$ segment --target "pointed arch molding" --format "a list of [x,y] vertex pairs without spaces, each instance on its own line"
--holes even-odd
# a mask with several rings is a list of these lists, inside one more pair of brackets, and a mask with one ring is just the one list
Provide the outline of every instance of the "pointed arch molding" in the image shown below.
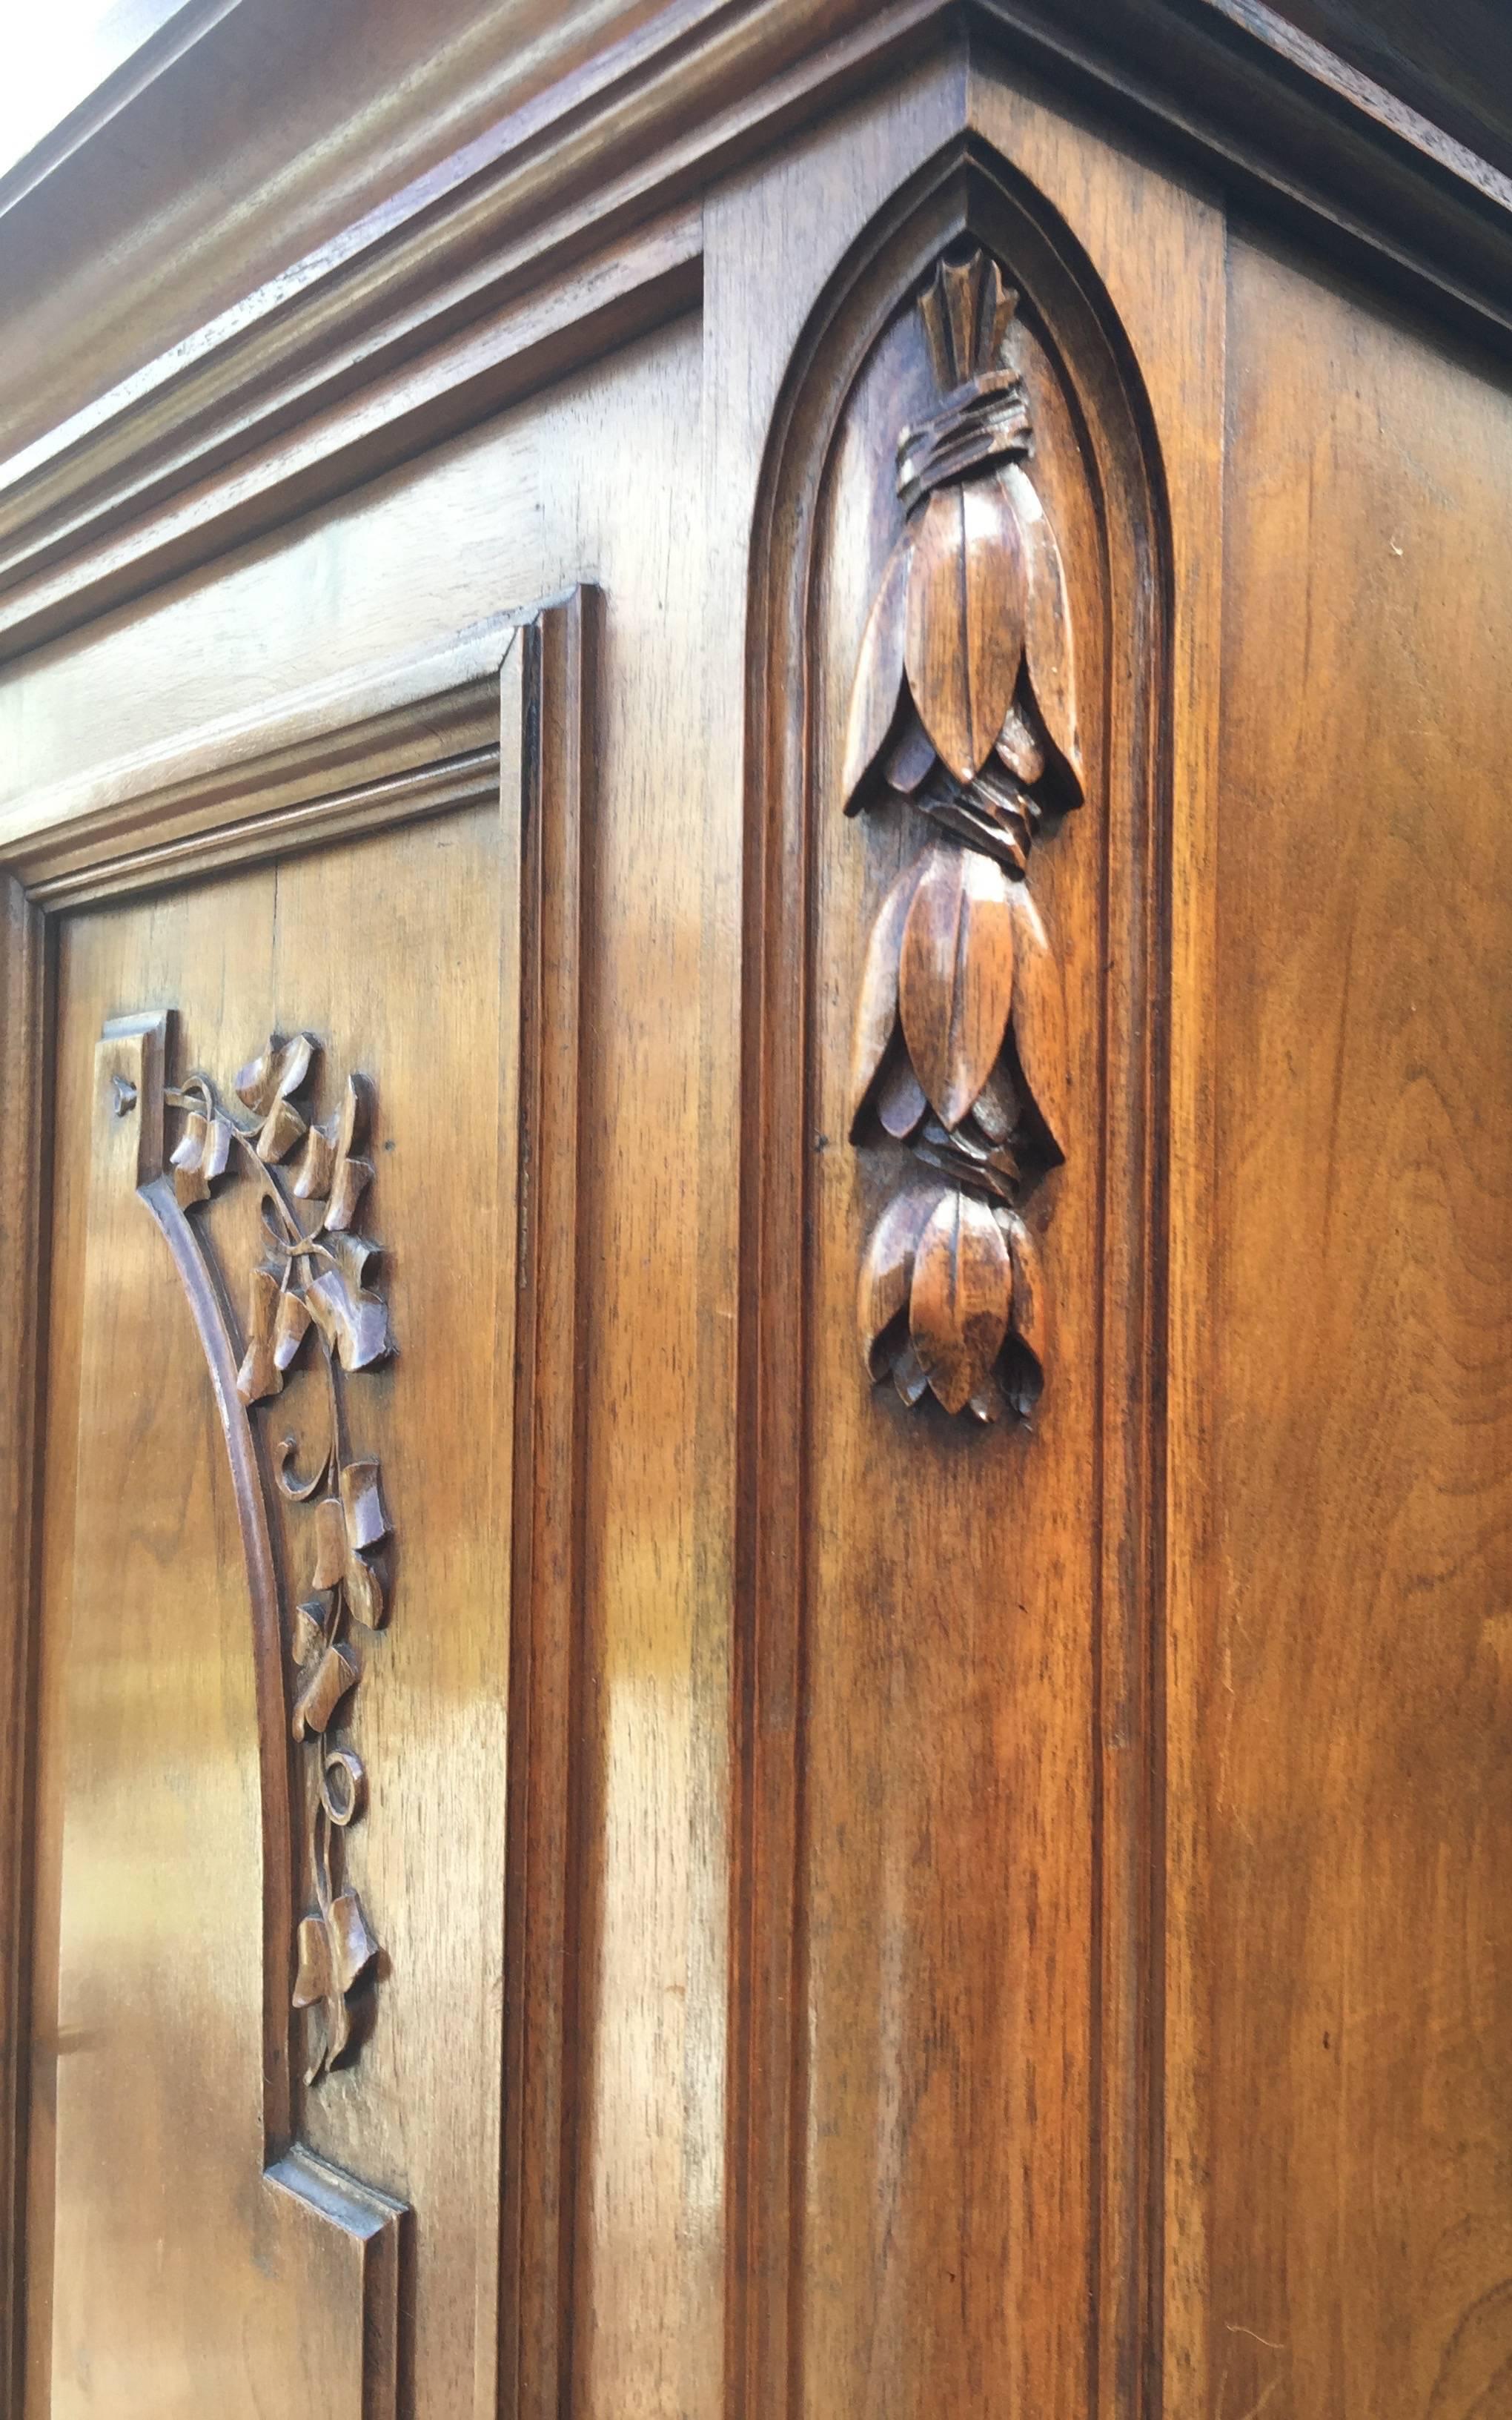
[[[886,2138],[889,2093],[923,2095],[935,2039],[911,2074],[906,1998],[878,2009],[887,2055],[826,2040],[826,1978],[853,1922],[857,1952],[898,1916],[895,1900],[868,1907],[868,1823],[915,1823],[930,1851],[906,1885],[916,1960],[948,1938],[952,1825],[977,1845],[996,1885],[980,1931],[999,1982],[951,1979],[951,2056],[982,2081],[988,2193],[1050,2210],[1049,2164],[1073,2164],[1086,2190],[1060,2195],[1051,2257],[1089,2286],[1097,2319],[1089,2350],[1078,2286],[1053,2343],[1034,2319],[1021,2218],[971,2233],[995,2277],[960,2281],[935,2340],[928,2308],[941,2270],[919,2247],[956,2189],[949,2149],[915,2128],[894,2179],[887,2296],[916,2315],[917,2408],[954,2408],[946,2345],[1014,2395],[1100,2414],[1143,2409],[1159,2157],[1157,1911],[1164,1796],[1153,1571],[1162,1513],[1157,1326],[1163,1300],[1168,572],[1158,450],[1136,365],[1091,264],[1064,221],[1001,159],[968,137],[903,189],[828,283],[795,353],[774,421],[753,531],[748,731],[742,1603],[736,1724],[742,1792],[733,1957],[730,2408],[746,2418],[825,2409],[829,2325],[798,2247],[824,2230],[826,2286],[865,2312],[872,2272],[833,2276],[837,2142]],[[1068,2044],[1065,2125],[1030,2125],[1019,2090],[1041,2024]],[[986,1812],[969,1698],[1021,1759],[1007,1811]],[[883,1699],[925,1730],[941,1691],[930,1762],[884,1724]]]

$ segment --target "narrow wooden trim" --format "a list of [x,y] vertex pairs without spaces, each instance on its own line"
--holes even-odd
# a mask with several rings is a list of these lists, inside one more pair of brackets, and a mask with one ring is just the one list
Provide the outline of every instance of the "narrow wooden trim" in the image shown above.
[[6,1103],[5,1150],[0,1153],[0,1266],[5,1267],[5,1314],[0,1319],[0,2408],[21,2411],[24,2363],[24,2228],[29,2058],[36,1594],[39,1576],[42,1356],[47,1312],[52,954],[44,919],[14,878],[0,873],[0,1095]]
[[564,2420],[573,2401],[573,2291],[584,2016],[580,1996],[588,1881],[583,1845],[587,1726],[585,1703],[585,1383],[587,1290],[580,1200],[586,1005],[585,932],[591,894],[592,784],[595,764],[600,598],[581,589],[525,633],[520,982],[518,1279],[505,1946],[504,2176],[500,2364],[501,2409],[517,2420]]

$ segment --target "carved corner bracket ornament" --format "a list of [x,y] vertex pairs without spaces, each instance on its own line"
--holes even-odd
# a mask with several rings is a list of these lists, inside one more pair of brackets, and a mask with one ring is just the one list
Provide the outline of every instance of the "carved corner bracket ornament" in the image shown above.
[[[311,1033],[285,1038],[277,1035],[234,1077],[229,1099],[199,1071],[138,1111],[159,1121],[150,1156],[158,1172],[138,1189],[172,1244],[222,1400],[222,1416],[236,1478],[256,1618],[276,1622],[294,1672],[281,1714],[304,1761],[305,1883],[316,1904],[297,1922],[292,2008],[311,2011],[307,2084],[347,2055],[353,2040],[352,1996],[375,1967],[379,1949],[355,1891],[341,1885],[340,1840],[365,1803],[365,1768],[351,1746],[334,1743],[332,1730],[363,1674],[354,1632],[374,1633],[386,1620],[389,1590],[382,1549],[390,1534],[377,1460],[352,1450],[346,1382],[386,1359],[393,1349],[386,1303],[368,1282],[378,1246],[355,1230],[374,1170],[362,1155],[372,1115],[365,1081],[349,1074],[335,1115],[318,1124],[301,1102],[321,1046]],[[292,1567],[304,1570],[304,1588],[288,1624],[281,1621],[265,1488],[244,1415],[276,1396],[299,1359],[312,1357],[323,1374],[327,1426],[323,1451],[305,1477],[295,1472],[296,1438],[283,1435],[270,1455],[275,1495],[310,1516],[288,1540]],[[238,1335],[225,1278],[193,1213],[224,1177],[247,1174],[259,1189],[260,1252],[246,1277],[245,1331]],[[182,1128],[163,1169],[162,1111],[178,1111]],[[224,1373],[232,1367],[239,1421],[226,1400]],[[116,1094],[121,1114],[139,1107]]]
[[903,801],[929,820],[932,835],[887,892],[872,927],[857,1001],[851,1079],[853,1144],[905,1143],[914,1163],[875,1222],[862,1258],[856,1304],[861,1350],[873,1381],[888,1377],[910,1405],[931,1390],[947,1411],[995,1421],[1009,1406],[1026,1419],[1041,1392],[1048,1356],[1049,1312],[1039,1249],[1024,1205],[1068,1149],[1068,1038],[1059,965],[1027,877],[1031,845],[1044,820],[1083,802],[1071,608],[1058,542],[1027,469],[1034,440],[1025,382],[1002,359],[1018,298],[995,261],[980,251],[940,262],[918,306],[941,401],[937,413],[899,434],[897,481],[905,519],[869,613],[850,697],[841,785],[847,814]]

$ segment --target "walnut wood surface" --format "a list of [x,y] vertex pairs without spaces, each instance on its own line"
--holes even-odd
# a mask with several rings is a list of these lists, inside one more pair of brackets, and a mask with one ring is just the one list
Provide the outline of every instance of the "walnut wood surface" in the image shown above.
[[[114,258],[69,271],[112,196],[130,213],[185,152],[123,170],[129,131],[208,82],[211,42],[69,178],[22,306],[58,338],[0,515],[12,659],[0,677],[0,2402],[33,2420],[353,2412],[353,2420],[1500,2420],[1510,2377],[1505,1725],[1508,960],[1505,377],[1462,335],[1506,319],[1498,175],[1253,1],[687,7],[567,15],[530,54],[385,0],[363,57],[332,49],[275,130],[302,36],[224,96],[247,116],[223,191],[268,190],[178,260],[133,219]],[[276,1675],[281,1758],[324,1718],[374,1779],[343,1873],[380,1951],[329,2072],[288,2060],[296,1841],[275,1891],[245,1564],[216,1391],[162,1231],[104,1171],[94,1051],[109,1021],[173,1011],[174,1210],[239,1277],[258,1261],[255,1201],[189,1070],[245,1080],[301,1202],[373,1206],[394,1354],[374,1369],[315,1568],[367,1596],[379,1522],[391,1606],[354,1691],[319,1651],[297,1520],[270,1531],[273,1589],[306,1680]],[[224,1314],[239,1366],[305,1477],[320,1459],[317,1342],[269,1282]],[[956,1137],[1042,1146],[1006,1233],[969,1186],[922,1190]],[[1002,1314],[1045,1375],[1030,1421],[968,1416]],[[872,1349],[914,1311],[934,1360],[912,1407],[856,1352],[857,1265]],[[211,332],[107,398],[150,269],[142,346],[226,305]],[[981,473],[970,450],[1022,380],[1027,450]],[[983,365],[979,256],[1020,294]],[[318,248],[285,286],[241,292],[297,224]],[[378,205],[344,249],[335,216],[357,191]],[[301,1033],[334,1055],[282,1087]],[[433,39],[407,105],[392,70]],[[238,0],[235,44],[278,13]]]

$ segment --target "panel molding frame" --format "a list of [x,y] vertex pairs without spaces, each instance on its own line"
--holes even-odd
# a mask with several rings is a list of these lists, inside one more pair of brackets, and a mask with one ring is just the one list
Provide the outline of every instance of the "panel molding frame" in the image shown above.
[[[501,1248],[515,1268],[527,1351],[499,1350],[503,1499],[530,1506],[543,1461],[553,1505],[576,1536],[583,1447],[577,1396],[576,1094],[561,1088],[577,1065],[581,892],[579,861],[591,825],[602,598],[580,585],[542,604],[490,616],[440,644],[295,690],[30,798],[0,821],[0,1078],[17,1142],[0,1167],[0,1235],[24,1311],[0,1334],[0,1670],[7,1690],[0,1780],[0,2401],[22,2408],[26,2371],[26,2080],[32,2055],[31,1915],[42,1427],[47,1372],[47,1273],[56,923],[68,911],[491,802],[504,819],[506,879],[519,886],[502,919],[500,1134],[534,1155],[570,1228],[564,1244],[520,1193]],[[579,1673],[580,1555],[563,1566],[541,1535],[512,1556],[507,1846],[500,1935],[522,1991],[506,1994],[500,2359],[515,2366],[529,2353],[551,2381],[566,2374],[575,2183],[574,2040],[580,1727],[570,1718]],[[339,2169],[300,2139],[287,1983],[294,1873],[264,1891],[264,2183],[301,2222],[336,2229],[350,2246],[361,2281],[363,2420],[393,2420],[406,2404],[402,2272],[409,2257],[408,2207]],[[162,1055],[167,1018],[161,1015],[110,1025],[104,1044]],[[286,1765],[286,1677],[279,1670],[280,1741],[258,1740],[265,1801],[270,1755]],[[555,2385],[537,2398],[542,2415],[558,2409]],[[527,2050],[541,2071],[520,2088]]]

